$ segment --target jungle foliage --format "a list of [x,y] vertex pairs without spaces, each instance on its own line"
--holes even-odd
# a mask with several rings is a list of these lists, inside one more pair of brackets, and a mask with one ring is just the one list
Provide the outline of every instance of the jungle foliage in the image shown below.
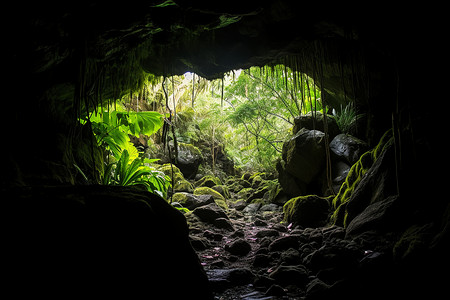
[[157,132],[162,126],[162,116],[159,112],[149,111],[141,112],[127,111],[116,105],[114,110],[99,108],[99,111],[94,112],[88,117],[80,122],[85,123],[89,123],[97,140],[97,144],[105,150],[104,165],[105,163],[104,173],[102,177],[102,184],[109,185],[119,185],[123,186],[132,185],[143,185],[151,192],[166,198],[170,184],[170,178],[150,165],[157,160],[145,159],[139,152],[130,140],[130,136],[134,136],[138,137],[142,134],[151,135]]
[[[199,141],[207,141],[211,148],[222,147],[234,160],[236,165],[245,169],[275,171],[275,160],[279,158],[283,143],[289,135],[293,125],[295,117],[313,110],[318,111],[322,109],[319,90],[312,79],[303,74],[292,70],[282,65],[268,67],[253,67],[249,69],[230,72],[221,79],[209,82],[195,75],[190,74],[185,77],[176,92],[177,96],[172,105],[177,112],[176,124],[178,139],[188,143],[199,143]],[[184,86],[185,93],[180,96],[180,86]]]
[[216,157],[220,151],[225,152],[234,160],[236,166],[247,170],[271,172],[275,170],[275,161],[279,158],[283,143],[290,134],[296,116],[310,112],[322,110],[320,91],[310,77],[281,65],[266,67],[253,67],[249,69],[232,71],[220,79],[209,81],[193,73],[188,73],[184,75],[158,78],[154,77],[135,91],[125,95],[115,101],[109,101],[107,107],[100,106],[88,116],[81,118],[81,123],[91,125],[98,145],[105,149],[103,184],[124,185],[143,184],[152,192],[165,196],[170,186],[169,178],[151,166],[154,160],[145,160],[148,156],[138,151],[130,140],[131,136],[148,138],[149,148],[154,144],[163,144],[163,149],[177,148],[177,142],[192,144],[210,153],[211,163],[208,167],[214,172]]

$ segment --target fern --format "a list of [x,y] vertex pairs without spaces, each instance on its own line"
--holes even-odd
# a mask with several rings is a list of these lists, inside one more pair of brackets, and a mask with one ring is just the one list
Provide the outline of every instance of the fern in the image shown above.
[[349,103],[344,107],[343,108],[341,104],[341,108],[340,112],[334,112],[335,119],[340,130],[344,133],[350,133],[355,127],[358,120],[365,116],[365,114],[357,114],[354,106],[353,103]]
[[[105,173],[103,179],[103,184],[108,185],[130,186],[135,185],[143,185],[151,192],[157,194],[163,198],[167,198],[167,192],[170,186],[170,178],[163,173],[149,166],[144,164],[144,160],[139,157],[131,160],[128,152],[125,148],[122,152],[119,160],[108,165],[105,169]],[[154,160],[150,160],[152,163]]]

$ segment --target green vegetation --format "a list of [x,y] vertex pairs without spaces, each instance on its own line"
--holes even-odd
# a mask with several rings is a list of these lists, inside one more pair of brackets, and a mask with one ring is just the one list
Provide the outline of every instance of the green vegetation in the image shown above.
[[[227,174],[234,173],[238,170],[251,173],[253,177],[246,179],[242,187],[257,189],[267,175],[276,172],[276,161],[280,158],[283,143],[291,136],[295,118],[302,115],[324,111],[320,90],[310,77],[282,65],[255,67],[245,70],[238,70],[225,74],[223,78],[210,81],[188,72],[182,76],[156,77],[149,74],[127,94],[115,93],[116,100],[97,101],[100,106],[93,112],[80,118],[82,124],[90,126],[96,138],[97,146],[104,150],[102,173],[99,177],[102,184],[123,185],[143,184],[152,192],[167,197],[170,192],[194,192],[194,186],[183,175],[177,167],[179,151],[183,153],[182,160],[186,160],[186,155],[193,155],[198,161],[192,169],[207,177],[196,183],[196,187],[204,186],[212,188],[226,181],[224,175],[224,157],[235,162],[228,165]],[[352,106],[346,106],[334,115],[338,123],[345,132],[350,130],[359,117]],[[163,166],[154,164],[162,154],[166,158]],[[101,105],[106,102],[111,103],[105,107]],[[141,148],[135,148],[139,143]],[[217,164],[222,168],[217,170]]]
[[117,110],[108,110],[93,113],[81,123],[88,123],[92,128],[97,141],[97,145],[105,149],[105,153],[104,162],[105,166],[101,183],[107,185],[119,185],[123,186],[134,185],[144,185],[150,192],[155,193],[165,198],[170,184],[170,178],[150,165],[157,160],[151,160],[140,157],[137,148],[130,142],[130,136],[150,135],[158,131],[162,125],[162,115],[156,112],[140,112]]
[[183,77],[173,77],[167,80],[168,103],[172,111],[177,113],[175,120],[176,140],[187,143],[191,143],[209,150],[212,157],[210,168],[214,172],[217,156],[220,151],[225,151],[234,161],[238,167],[248,170],[273,172],[275,168],[275,162],[281,152],[282,144],[289,135],[293,125],[295,117],[313,110],[321,110],[320,92],[315,85],[312,79],[281,65],[270,67],[254,67],[247,70],[239,70],[225,75],[223,79],[208,81],[192,74],[187,74]]
[[353,103],[349,103],[344,108],[341,104],[340,111],[335,113],[334,112],[334,116],[338,126],[342,133],[350,133],[356,126],[357,121],[365,116],[363,115],[365,114],[357,114],[354,106]]

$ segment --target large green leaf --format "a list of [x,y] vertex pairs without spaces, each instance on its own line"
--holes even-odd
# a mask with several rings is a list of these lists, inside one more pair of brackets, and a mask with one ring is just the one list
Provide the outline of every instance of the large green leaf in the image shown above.
[[161,127],[163,123],[162,118],[163,117],[160,113],[156,112],[147,111],[145,112],[135,112],[137,123],[138,124],[140,129],[140,133],[147,135],[151,135],[158,131]]

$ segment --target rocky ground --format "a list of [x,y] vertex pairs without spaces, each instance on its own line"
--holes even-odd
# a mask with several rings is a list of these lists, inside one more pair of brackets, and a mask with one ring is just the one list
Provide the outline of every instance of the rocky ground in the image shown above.
[[[190,240],[205,270],[216,299],[383,299],[431,299],[430,294],[438,295],[446,286],[445,280],[436,269],[446,271],[448,264],[449,205],[442,203],[438,211],[425,209],[424,203],[411,191],[399,196],[397,182],[394,140],[391,130],[386,132],[375,147],[366,152],[368,146],[349,135],[341,134],[334,137],[330,144],[333,183],[324,185],[325,158],[319,155],[326,147],[319,131],[302,128],[283,145],[282,160],[277,164],[278,178],[266,173],[246,173],[241,176],[232,175],[217,177],[198,172],[193,179],[186,179],[178,168],[163,164],[159,169],[171,177],[175,192],[170,201],[183,212],[188,222]],[[332,189],[337,196],[325,197]],[[197,170],[199,164],[191,163]]]
[[336,226],[313,228],[293,228],[291,224],[283,224],[282,207],[275,204],[248,204],[243,201],[237,201],[225,210],[215,203],[213,198],[208,195],[197,196],[189,195],[192,211],[185,214],[190,228],[191,243],[196,251],[207,274],[216,299],[305,299],[314,299],[331,292],[331,286],[344,277],[362,261],[376,259],[380,253],[362,249],[356,242],[344,240],[344,229]]

